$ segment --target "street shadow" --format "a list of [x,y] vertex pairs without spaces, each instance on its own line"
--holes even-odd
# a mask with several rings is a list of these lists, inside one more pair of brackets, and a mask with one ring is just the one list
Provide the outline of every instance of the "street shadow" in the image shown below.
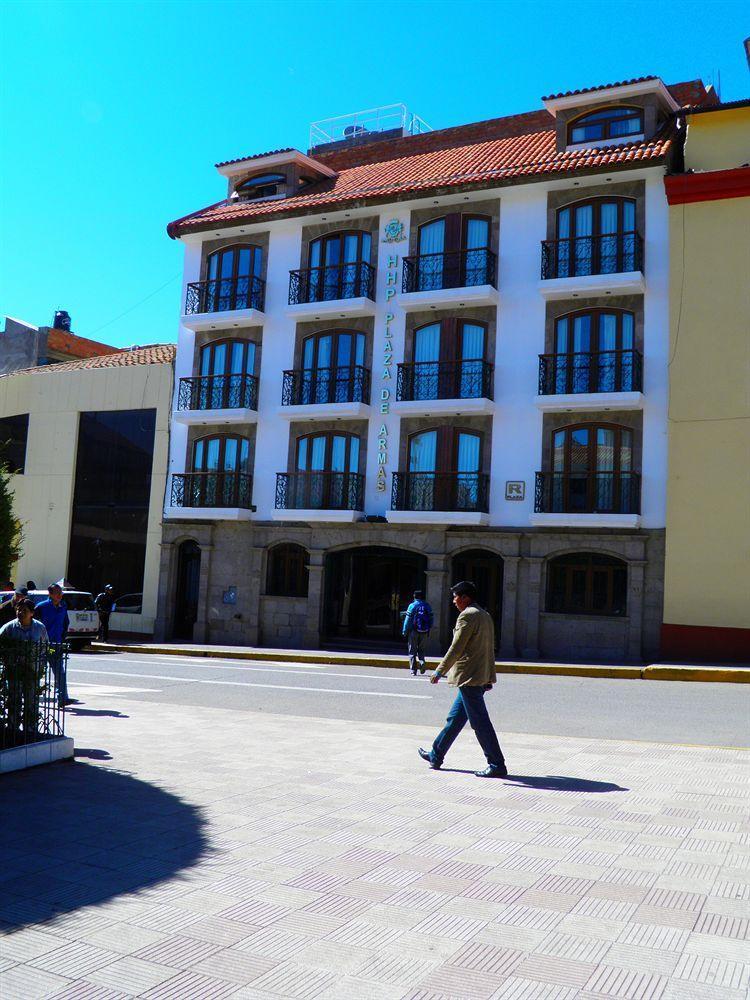
[[[77,760],[11,773],[0,779],[0,856],[5,857],[0,870],[0,926],[12,929],[34,924],[54,925],[56,918],[130,893],[135,893],[177,878],[210,853],[205,825],[200,809],[163,789],[113,769]],[[78,753],[99,754],[105,751],[79,749]]]
[[614,783],[563,776],[529,776],[509,774],[504,780],[519,787],[527,787],[540,790],[598,793],[621,791],[629,791],[629,789]]
[[78,716],[101,717],[110,717],[120,719],[128,719],[128,715],[115,710],[98,710],[77,708],[67,709],[67,714]]
[[454,773],[471,775],[475,775],[475,770],[469,769],[450,768],[448,767],[442,766],[439,770],[446,773]]
[[74,756],[76,757],[88,758],[94,760],[113,760],[112,755],[107,751],[102,749],[75,747]]

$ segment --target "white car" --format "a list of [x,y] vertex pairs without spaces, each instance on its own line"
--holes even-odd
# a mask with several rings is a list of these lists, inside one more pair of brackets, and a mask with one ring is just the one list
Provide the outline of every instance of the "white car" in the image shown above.
[[[81,649],[98,636],[99,622],[92,593],[74,590],[65,590],[62,596],[67,608],[70,625],[66,641],[72,649]],[[1,591],[0,596],[0,608],[4,614],[0,614],[3,622],[13,618],[9,603],[13,596],[13,591]],[[29,592],[27,596],[36,605],[48,599],[50,594],[45,590],[35,590]]]

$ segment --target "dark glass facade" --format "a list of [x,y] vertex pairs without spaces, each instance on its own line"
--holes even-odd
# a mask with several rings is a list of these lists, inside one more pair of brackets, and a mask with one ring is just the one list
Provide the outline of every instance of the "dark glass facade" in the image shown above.
[[80,413],[76,470],[67,576],[76,587],[98,593],[106,583],[112,583],[116,596],[142,592],[143,585],[156,418],[156,409],[85,412]]
[[28,413],[0,418],[0,465],[5,465],[10,473],[23,473],[25,469],[25,463],[27,444],[29,417]]

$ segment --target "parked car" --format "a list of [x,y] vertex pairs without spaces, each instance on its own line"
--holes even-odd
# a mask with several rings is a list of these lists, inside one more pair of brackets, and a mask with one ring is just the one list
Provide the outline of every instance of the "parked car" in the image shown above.
[[[92,593],[74,590],[64,590],[63,599],[67,607],[70,624],[67,641],[72,649],[81,649],[98,635],[98,618]],[[13,595],[13,591],[1,591],[0,596],[0,625],[14,617],[10,605]],[[28,597],[37,605],[50,597],[46,590],[35,590],[28,593]]]
[[134,614],[141,614],[143,597],[142,593],[123,595],[117,598],[113,607],[112,612]]

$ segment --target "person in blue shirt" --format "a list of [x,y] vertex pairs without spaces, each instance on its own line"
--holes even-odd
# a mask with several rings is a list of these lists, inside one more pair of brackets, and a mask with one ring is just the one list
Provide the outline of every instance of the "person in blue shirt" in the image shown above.
[[413,594],[413,600],[408,606],[403,624],[403,635],[407,637],[410,668],[412,676],[416,676],[418,668],[423,675],[425,672],[425,661],[424,646],[430,630],[433,624],[433,613],[430,605],[425,600],[424,590],[415,590]]
[[36,608],[36,616],[45,627],[51,644],[48,656],[50,666],[56,679],[58,691],[58,703],[62,707],[73,702],[68,696],[65,659],[61,644],[65,641],[69,628],[69,618],[66,604],[63,598],[63,592],[59,584],[52,584],[48,587],[49,599],[38,604]]

